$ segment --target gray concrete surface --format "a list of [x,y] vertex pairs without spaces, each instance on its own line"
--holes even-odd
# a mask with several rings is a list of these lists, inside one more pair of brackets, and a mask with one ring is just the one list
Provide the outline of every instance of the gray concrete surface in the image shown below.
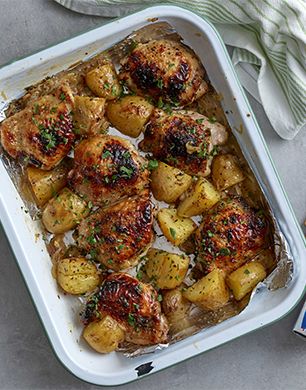
[[[196,389],[229,390],[251,389],[306,390],[306,343],[290,332],[301,307],[301,303],[291,314],[277,323],[236,340],[207,353],[159,373],[122,387],[124,390],[141,389],[151,390],[158,389]],[[36,314],[4,234],[0,227],[0,311],[0,389],[90,389],[95,387],[78,380],[65,370],[55,357]],[[80,15],[69,11],[56,4],[51,0],[0,0],[0,65],[9,61],[70,37],[78,33],[102,24],[105,19]],[[302,223],[306,216],[306,134],[300,134],[291,142],[281,140],[271,128],[260,106],[250,97],[251,102],[299,222]]]

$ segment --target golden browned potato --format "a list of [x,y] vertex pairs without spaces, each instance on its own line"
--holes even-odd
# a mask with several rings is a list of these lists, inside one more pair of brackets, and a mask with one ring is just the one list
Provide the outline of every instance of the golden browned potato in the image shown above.
[[201,214],[216,204],[220,199],[220,194],[215,188],[207,179],[203,178],[199,178],[195,184],[191,187],[189,189],[185,198],[181,202],[178,207],[177,212],[179,216],[185,217],[189,217]]
[[122,133],[131,137],[138,137],[144,128],[144,126],[147,122],[154,108],[154,106],[148,102],[145,98],[138,96],[126,96],[121,99],[115,102],[110,102],[107,107],[107,116],[112,125],[118,129]]
[[78,135],[91,136],[98,134],[105,133],[109,125],[109,124],[105,117],[105,98],[97,98],[86,96],[74,96],[74,102],[75,104],[73,114],[74,117],[75,131]]
[[194,284],[183,292],[183,296],[190,301],[201,307],[206,310],[215,310],[223,306],[228,302],[229,298],[229,292],[225,282],[225,276],[222,270],[216,268],[208,274],[199,280]]
[[120,95],[121,91],[121,87],[116,74],[114,68],[111,64],[106,64],[97,67],[90,71],[86,74],[85,79],[87,85],[91,90],[94,94],[107,100],[111,100],[115,99]]
[[266,272],[264,266],[260,263],[255,261],[244,265],[233,272],[228,276],[226,281],[228,285],[232,291],[236,300],[240,300],[244,297],[261,281],[266,277]]
[[158,162],[158,167],[152,171],[151,178],[151,188],[154,196],[157,200],[164,201],[168,203],[172,203],[176,201],[182,193],[186,191],[192,182],[192,177],[189,175],[174,167],[168,165],[162,162]]
[[100,282],[100,278],[99,273],[94,263],[83,257],[73,257],[69,258],[60,259],[57,263],[57,281],[58,283],[64,291],[70,294],[81,294],[92,291],[94,289],[98,286]]
[[150,279],[151,282],[157,287],[163,289],[171,289],[176,287],[180,285],[184,279],[188,269],[189,262],[189,258],[185,255],[180,255],[168,252],[153,248],[148,251],[146,256],[148,259],[144,266],[144,270]]
[[220,191],[239,183],[245,179],[244,175],[239,165],[237,157],[233,155],[229,154],[222,154],[224,155],[219,155],[214,158],[212,166],[212,179],[215,186]]
[[193,232],[197,227],[197,226],[192,219],[183,217],[179,217],[177,214],[177,210],[173,208],[163,208],[158,212],[157,217],[158,222],[161,229],[166,238],[172,243],[177,246],[183,243]]
[[188,315],[191,307],[191,303],[183,296],[181,287],[177,287],[176,289],[164,291],[162,295],[162,308],[168,320],[170,327],[170,333],[176,333],[189,327],[190,325]]
[[84,329],[83,333],[83,337],[91,347],[95,350],[100,353],[109,353],[116,350],[119,344],[124,341],[125,335],[124,331],[121,328],[116,320],[111,317],[107,315],[103,318],[101,320],[89,323]]
[[42,221],[46,229],[50,232],[56,234],[63,233],[69,230],[74,228],[82,219],[88,215],[89,210],[85,201],[67,188],[64,188],[60,193],[49,201],[43,211],[42,216]]
[[57,192],[64,188],[67,182],[67,175],[71,167],[71,160],[67,160],[62,163],[52,170],[48,171],[39,169],[39,168],[28,166],[26,169],[26,176],[36,203],[40,207],[44,205],[47,201],[57,194]]

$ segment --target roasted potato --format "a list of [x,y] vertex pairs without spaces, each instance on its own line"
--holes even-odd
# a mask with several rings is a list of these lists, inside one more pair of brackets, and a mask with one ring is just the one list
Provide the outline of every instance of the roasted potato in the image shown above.
[[170,328],[170,333],[176,333],[189,327],[190,325],[188,315],[191,307],[191,303],[182,295],[182,287],[177,287],[176,289],[164,291],[162,295],[163,298],[162,303],[162,308],[169,322]]
[[138,96],[126,96],[121,99],[115,102],[110,102],[107,107],[107,116],[112,125],[118,129],[122,133],[131,137],[138,137],[142,131],[150,116],[154,108],[154,106],[148,102],[145,98]]
[[226,189],[230,187],[243,181],[245,177],[239,165],[237,157],[233,155],[229,154],[217,155],[213,160],[212,167],[212,179],[215,186],[219,191]]
[[180,255],[168,252],[153,248],[148,251],[146,256],[148,259],[144,266],[144,270],[152,283],[157,287],[163,289],[171,289],[176,287],[180,285],[184,279],[188,269],[189,262],[189,258],[185,255]]
[[62,191],[48,202],[43,211],[42,216],[42,221],[46,229],[50,232],[56,234],[63,233],[74,228],[78,224],[80,220],[87,216],[89,212],[86,202],[81,198],[65,187]]
[[87,85],[94,94],[107,100],[114,100],[120,95],[121,91],[121,87],[116,74],[114,68],[111,64],[106,64],[97,67],[90,71],[86,74],[85,79]]
[[105,104],[106,100],[103,98],[95,98],[87,96],[75,96],[74,99],[75,105],[73,113],[75,124],[75,132],[80,135],[87,136],[92,136],[98,134],[105,133],[107,129],[109,124],[105,117]]
[[95,265],[87,259],[83,257],[73,257],[69,258],[60,259],[57,263],[57,281],[61,288],[66,292],[70,294],[82,294],[91,291],[98,286],[100,282],[100,278],[99,273]]
[[38,206],[41,207],[59,191],[64,188],[67,182],[67,175],[72,165],[70,159],[66,160],[52,170],[48,171],[33,167],[28,166],[26,169],[26,176],[32,193],[35,201]]
[[101,320],[89,323],[84,329],[83,333],[83,337],[91,347],[95,350],[100,353],[108,353],[116,350],[119,344],[124,341],[125,336],[125,332],[121,328],[116,320],[111,317],[107,315],[103,318]]
[[158,222],[161,229],[166,238],[172,243],[177,246],[182,244],[193,232],[197,226],[192,219],[183,217],[179,217],[177,214],[177,210],[173,208],[163,208],[158,212],[157,217]]
[[220,194],[208,180],[204,178],[199,178],[193,186],[189,188],[185,198],[180,203],[177,210],[178,215],[182,217],[189,217],[202,214],[202,213],[210,208],[217,203],[220,199]]
[[260,263],[255,261],[244,265],[233,272],[227,277],[226,282],[232,291],[234,296],[236,300],[240,300],[244,297],[261,281],[266,277],[266,272],[264,266]]
[[151,187],[153,194],[156,199],[160,201],[164,201],[168,203],[174,203],[178,199],[180,195],[188,189],[192,182],[192,177],[189,175],[174,167],[168,165],[162,162],[158,162],[158,167],[152,171],[151,178]]
[[228,302],[229,298],[229,292],[225,282],[225,276],[222,270],[216,268],[208,274],[199,280],[194,284],[183,292],[183,296],[190,301],[201,307],[206,310],[215,310],[223,306]]

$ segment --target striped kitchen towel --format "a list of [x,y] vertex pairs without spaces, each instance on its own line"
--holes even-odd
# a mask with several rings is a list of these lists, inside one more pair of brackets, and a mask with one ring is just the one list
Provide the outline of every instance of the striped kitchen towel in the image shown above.
[[[306,0],[167,0],[167,4],[172,3],[189,9],[204,17],[214,24],[220,33],[225,43],[235,47],[232,56],[232,60],[242,84],[262,105],[274,129],[282,138],[290,140],[301,130],[306,131]],[[55,0],[60,4],[75,11],[90,14],[110,17],[121,16],[141,8],[163,2],[156,0]]]

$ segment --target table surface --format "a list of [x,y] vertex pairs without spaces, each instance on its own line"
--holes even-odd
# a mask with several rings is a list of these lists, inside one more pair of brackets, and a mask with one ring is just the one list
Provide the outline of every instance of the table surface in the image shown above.
[[[306,386],[306,343],[291,332],[302,303],[288,316],[275,324],[259,330],[202,355],[136,382],[123,386],[124,390],[139,389],[210,389],[214,390],[225,389],[268,389],[305,390]],[[55,357],[37,316],[2,229],[0,227],[0,259],[2,267],[0,274],[0,306],[2,313],[0,320],[0,389],[88,389],[97,387],[82,382],[67,372]],[[18,57],[24,56],[104,23],[106,19],[82,15],[69,11],[50,0],[0,0],[1,7],[0,20],[0,65]],[[292,141],[285,141],[279,138],[270,125],[261,107],[250,95],[249,98],[299,222],[303,223],[306,211],[306,134],[300,134]]]

